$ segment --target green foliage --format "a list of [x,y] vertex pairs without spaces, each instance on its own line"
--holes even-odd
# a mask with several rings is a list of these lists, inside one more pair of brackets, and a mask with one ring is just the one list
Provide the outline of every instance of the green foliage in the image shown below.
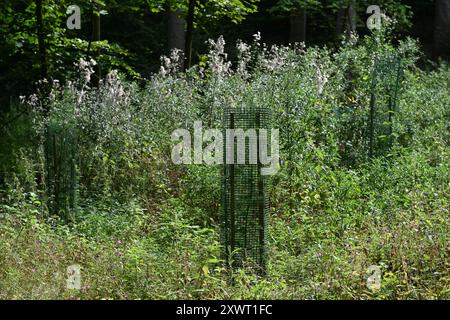
[[[100,54],[97,58],[103,69],[107,72],[113,69],[118,69],[131,78],[139,78],[138,74],[130,65],[129,52],[116,43],[111,43],[106,40],[96,43],[92,43],[88,51],[89,44],[92,39],[89,33],[84,31],[90,30],[90,12],[100,11],[106,8],[113,10],[125,9],[128,5],[133,7],[133,2],[119,4],[114,2],[90,1],[85,0],[78,3],[82,10],[82,30],[69,31],[66,26],[67,15],[66,10],[73,3],[69,1],[48,0],[43,7],[43,18],[48,69],[50,79],[68,80],[73,78],[75,70],[72,66],[81,58],[89,58],[93,52],[99,50]],[[22,94],[29,91],[40,77],[39,72],[40,64],[38,50],[38,40],[36,30],[35,1],[12,1],[8,0],[3,2],[0,8],[0,21],[2,21],[2,28],[0,28],[0,69],[2,73],[0,84],[7,92],[5,96]]]
[[[250,45],[239,44],[240,60],[232,66],[226,58],[223,39],[213,42],[202,66],[180,74],[176,56],[165,58],[162,70],[142,87],[122,79],[117,72],[110,73],[97,90],[88,87],[93,65],[87,61],[80,61],[79,81],[56,85],[45,102],[33,96],[19,106],[35,110],[3,131],[10,139],[1,142],[0,157],[4,180],[0,189],[0,298],[161,299],[185,298],[262,299],[449,299],[449,178],[448,126],[450,97],[447,89],[450,73],[447,64],[431,72],[420,71],[414,64],[418,48],[409,39],[394,47],[386,40],[384,31],[364,39],[349,38],[339,50],[273,47],[268,48],[257,40]],[[220,172],[218,167],[175,165],[170,161],[171,133],[176,128],[191,128],[194,120],[201,119],[206,127],[219,127],[224,107],[238,107],[246,104],[263,105],[274,112],[275,125],[280,129],[281,169],[271,180],[267,278],[263,279],[243,268],[229,271],[220,258],[219,232]],[[42,177],[45,171],[43,151],[45,118],[59,127],[75,126],[78,132],[79,176],[79,212],[72,223],[49,214]],[[393,52],[402,56],[406,68],[389,152],[370,158],[365,157],[363,140],[369,106],[370,78],[374,56]],[[80,291],[65,289],[66,268],[75,262],[82,266],[82,287]],[[381,267],[381,289],[372,291],[367,286],[368,268],[373,265]]]
[[288,12],[297,11],[301,9],[306,10],[314,9],[318,9],[321,5],[321,3],[317,0],[278,0],[276,4],[270,10],[270,11],[275,12]]
[[[225,17],[230,19],[234,23],[238,23],[242,21],[247,14],[256,12],[257,8],[256,4],[260,0],[209,0],[205,1],[196,1],[196,24],[202,27],[206,24],[218,19]],[[159,12],[165,10],[168,6],[172,10],[182,10],[183,14],[186,15],[188,11],[188,0],[179,1],[177,0],[146,0],[152,12]]]

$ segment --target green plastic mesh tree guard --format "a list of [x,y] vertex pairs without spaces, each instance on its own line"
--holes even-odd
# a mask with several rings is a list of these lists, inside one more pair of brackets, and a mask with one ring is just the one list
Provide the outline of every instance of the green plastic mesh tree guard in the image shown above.
[[[265,274],[267,256],[266,247],[267,236],[268,202],[268,177],[261,174],[261,165],[259,157],[259,138],[256,144],[258,158],[256,164],[249,163],[250,139],[245,139],[245,148],[246,160],[245,164],[236,164],[237,139],[235,140],[234,147],[226,143],[226,129],[233,129],[255,129],[258,137],[260,132],[258,129],[267,129],[267,150],[270,150],[270,116],[267,109],[258,107],[246,108],[229,108],[225,110],[223,118],[224,155],[223,170],[222,208],[223,218],[221,239],[225,249],[225,259],[228,265],[233,267],[245,264],[255,268],[261,274]],[[227,152],[233,152],[234,158],[234,164],[226,163]]]
[[67,127],[52,123],[47,126],[45,138],[46,178],[47,191],[48,197],[48,205],[50,213],[58,215],[67,220],[73,221],[77,208],[77,187],[78,179],[76,162],[78,149],[77,148],[77,138],[76,129],[70,126]]
[[398,98],[401,78],[403,73],[402,61],[398,55],[390,54],[375,58],[374,67],[372,73],[371,92],[369,113],[368,122],[368,152],[370,157],[382,154],[392,146],[392,129],[394,116],[398,109]]

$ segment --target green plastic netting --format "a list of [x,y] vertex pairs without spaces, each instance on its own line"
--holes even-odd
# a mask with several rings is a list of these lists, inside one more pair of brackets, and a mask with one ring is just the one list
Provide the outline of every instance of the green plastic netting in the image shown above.
[[48,199],[48,205],[50,213],[57,215],[68,221],[73,221],[75,218],[77,207],[78,175],[76,163],[78,151],[77,144],[77,133],[75,128],[61,126],[50,123],[46,129],[45,140],[46,176],[46,183]]
[[403,69],[401,58],[397,55],[393,54],[387,54],[375,59],[374,67],[372,73],[371,92],[369,113],[368,120],[368,151],[369,157],[380,155],[385,153],[392,146],[392,136],[393,122],[395,114],[398,110],[399,91]]
[[[267,258],[266,244],[267,240],[268,198],[268,177],[261,174],[260,152],[259,138],[256,142],[257,163],[249,163],[250,143],[251,138],[245,140],[245,150],[246,160],[245,164],[237,164],[237,138],[233,145],[224,143],[223,185],[222,192],[223,221],[222,230],[222,243],[225,249],[224,253],[227,264],[233,267],[247,265],[254,267],[261,273],[265,273]],[[227,129],[254,129],[258,137],[260,133],[259,129],[266,129],[270,138],[270,114],[266,108],[256,107],[248,107],[246,108],[227,108],[224,113],[223,120],[223,131],[224,141],[226,141]],[[231,151],[234,157],[234,164],[227,163],[227,156]],[[270,150],[270,142],[268,137],[268,150]]]

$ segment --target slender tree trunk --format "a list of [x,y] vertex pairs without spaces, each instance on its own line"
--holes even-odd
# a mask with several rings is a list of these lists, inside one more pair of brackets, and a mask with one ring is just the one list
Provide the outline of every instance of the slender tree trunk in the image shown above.
[[[101,41],[100,40],[100,14],[98,13],[93,12],[92,19],[92,38],[93,42]],[[95,74],[93,76],[92,81],[92,85],[95,87],[99,87],[99,83],[101,78],[101,71],[99,61],[100,50],[98,48],[94,53],[94,59],[97,63],[94,69],[95,70]]]
[[345,15],[346,9],[344,8],[340,8],[337,13],[336,28],[336,35],[338,39],[341,35],[343,31],[345,22]]
[[[38,43],[39,56],[40,64],[40,80],[48,79],[48,73],[47,56],[45,40],[45,35],[43,17],[43,0],[35,0],[36,9],[35,12],[37,29]],[[50,83],[43,82],[38,85],[39,93],[41,97],[45,97],[50,93]],[[36,177],[36,181],[39,187],[43,187],[45,184],[44,177],[39,170]],[[44,112],[44,117],[47,117],[50,111],[49,106],[45,99],[42,99]],[[45,154],[46,162],[50,161],[48,153]],[[45,125],[47,131],[48,124]],[[48,136],[45,138],[48,139]]]
[[434,53],[435,57],[446,56],[450,55],[450,0],[435,0],[435,9],[434,32],[433,40],[434,46]]
[[291,12],[290,17],[290,33],[289,42],[293,44],[293,43],[304,42],[306,41],[306,10],[302,9],[298,10],[295,10]]
[[355,19],[356,13],[352,4],[351,4],[347,7],[346,12],[346,36],[349,37],[350,37],[351,33],[356,32],[356,17]]
[[185,44],[185,59],[186,59],[184,67],[186,71],[186,69],[190,68],[192,59],[192,47],[193,31],[193,27],[195,8],[196,0],[189,0],[188,14],[187,19],[186,37]]
[[42,10],[43,4],[43,0],[35,0],[36,8],[35,12],[36,18],[37,27],[38,45],[39,50],[40,68],[40,79],[44,79],[48,78],[47,54],[46,52],[45,37],[43,19],[43,14]]
[[[184,18],[181,16],[182,12],[180,9],[175,11],[169,10],[168,13],[168,36],[169,34],[168,42],[169,50],[178,49],[184,52],[185,48],[185,41],[186,43],[185,35],[184,22],[185,24]],[[184,60],[183,62],[182,68],[184,68]]]
[[168,22],[169,44],[169,50],[176,49],[184,50],[185,46],[185,33],[184,24],[185,22],[183,17],[181,16],[182,12],[181,10],[171,11],[171,9],[168,13]]
[[352,32],[356,32],[356,13],[353,5],[349,4],[346,8],[340,8],[337,14],[336,29],[336,33],[337,37],[341,37],[340,36],[345,30],[346,37],[348,38]]

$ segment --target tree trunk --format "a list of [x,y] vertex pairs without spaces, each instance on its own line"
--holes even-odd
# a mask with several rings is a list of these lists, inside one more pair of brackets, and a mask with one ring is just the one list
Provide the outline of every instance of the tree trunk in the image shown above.
[[192,48],[193,30],[194,14],[195,10],[195,6],[196,0],[189,0],[189,4],[187,20],[186,36],[185,47],[185,59],[186,59],[184,67],[186,71],[191,66],[192,54]]
[[336,33],[338,37],[345,31],[346,37],[348,38],[352,32],[356,32],[356,13],[354,8],[352,4],[350,4],[345,8],[343,8],[339,9],[337,16],[336,29]]
[[450,0],[435,0],[435,10],[434,33],[433,39],[434,49],[434,53],[435,57],[446,56],[450,55]]
[[295,10],[291,12],[290,17],[290,33],[289,42],[293,44],[296,43],[301,42],[305,42],[306,40],[306,10],[302,9],[298,10]]
[[340,8],[337,13],[336,28],[336,35],[339,39],[343,31],[345,23],[345,16],[346,8]]
[[[184,52],[185,46],[185,34],[184,23],[185,23],[184,19],[181,15],[182,11],[180,10],[173,11],[169,9],[168,14],[168,37],[169,35],[168,42],[169,50],[178,49]],[[184,68],[184,60],[183,62],[182,68]]]
[[170,10],[168,13],[168,22],[169,44],[169,50],[176,49],[184,50],[185,46],[185,33],[184,24],[185,22],[183,17],[181,16],[182,12],[181,10],[173,11]]
[[[95,42],[100,41],[100,14],[95,12],[93,12],[92,19],[92,41]],[[101,77],[101,71],[99,61],[100,50],[98,48],[94,53],[94,59],[97,63],[95,67],[94,68],[95,73],[93,76],[92,81],[92,85],[95,87],[99,87],[99,85]]]
[[346,12],[346,36],[349,37],[350,37],[351,33],[357,32],[356,31],[356,13],[352,4],[351,4],[347,7]]
[[48,76],[47,58],[45,42],[45,37],[43,20],[42,5],[43,0],[35,0],[36,8],[35,12],[36,18],[37,29],[38,43],[39,52],[40,66],[40,78],[45,80]]

